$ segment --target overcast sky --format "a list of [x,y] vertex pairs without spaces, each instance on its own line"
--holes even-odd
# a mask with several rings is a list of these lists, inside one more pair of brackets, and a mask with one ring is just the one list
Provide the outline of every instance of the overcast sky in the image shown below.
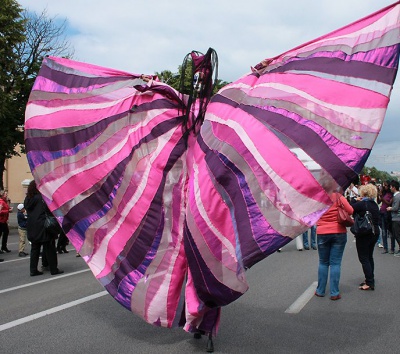
[[[290,49],[355,21],[393,3],[393,0],[241,0],[204,0],[200,1],[180,0],[17,0],[23,8],[40,13],[46,8],[49,17],[57,16],[59,20],[67,19],[68,25],[68,39],[75,50],[74,59],[103,66],[135,73],[151,74],[156,71],[169,70],[176,72],[185,55],[193,49],[205,53],[210,46],[217,51],[219,59],[219,78],[226,81],[232,81],[249,72],[251,66],[266,58],[273,57]],[[400,78],[394,88],[384,124],[370,157],[366,165],[387,171],[400,171]]]

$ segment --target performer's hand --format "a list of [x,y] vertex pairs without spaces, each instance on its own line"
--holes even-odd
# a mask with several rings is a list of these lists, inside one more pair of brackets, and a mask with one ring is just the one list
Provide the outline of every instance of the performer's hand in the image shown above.
[[142,74],[140,77],[141,79],[147,82],[150,82],[148,81],[152,80],[152,76]]

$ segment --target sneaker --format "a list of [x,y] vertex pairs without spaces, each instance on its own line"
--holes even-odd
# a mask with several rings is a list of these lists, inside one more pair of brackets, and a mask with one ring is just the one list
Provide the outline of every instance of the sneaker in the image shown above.
[[305,246],[304,248],[305,250],[309,250],[311,249],[307,246]]
[[400,252],[398,252],[393,255],[396,257],[400,257]]
[[24,252],[19,252],[18,256],[21,257],[26,257],[28,254]]
[[390,252],[389,250],[389,254],[394,254],[394,251],[392,249]]
[[379,243],[378,242],[378,247],[381,248],[383,248],[383,245]]
[[393,253],[396,255],[400,255],[400,250],[397,251]]

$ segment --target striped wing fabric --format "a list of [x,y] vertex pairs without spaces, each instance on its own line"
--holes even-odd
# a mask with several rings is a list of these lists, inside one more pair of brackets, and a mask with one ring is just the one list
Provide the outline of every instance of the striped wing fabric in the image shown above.
[[274,252],[313,225],[331,204],[330,192],[347,186],[361,170],[381,128],[398,66],[400,33],[399,19],[400,1],[354,23],[255,66],[252,72],[221,89],[211,100],[200,133],[185,140],[182,131],[182,118],[185,108],[185,97],[166,85],[155,81],[146,84],[139,76],[60,58],[46,58],[34,86],[27,106],[25,127],[27,154],[32,173],[46,202],[97,278],[116,300],[152,324],[167,327],[182,325],[189,331],[199,329],[215,333],[219,317],[219,308],[235,300],[248,289],[244,271]]
[[[299,235],[306,225],[313,225],[331,202],[326,194],[338,187],[346,188],[362,169],[381,128],[398,68],[400,32],[399,27],[399,2],[388,7],[352,24],[257,65],[253,72],[222,88],[209,105],[199,139],[199,149],[203,151],[198,161],[200,171],[210,165],[207,159],[219,160],[225,167],[224,176],[230,173],[233,177],[229,179],[228,199],[240,198],[247,206],[247,211],[236,211],[250,216],[249,220],[257,221],[257,226],[250,222],[244,227],[259,231],[263,219],[264,234],[280,234],[292,237]],[[235,199],[233,205],[245,205]],[[249,260],[248,267],[255,263]]]

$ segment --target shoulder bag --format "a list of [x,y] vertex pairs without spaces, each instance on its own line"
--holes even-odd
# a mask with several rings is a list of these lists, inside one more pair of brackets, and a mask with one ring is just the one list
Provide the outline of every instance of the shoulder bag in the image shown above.
[[54,238],[57,238],[59,233],[61,232],[61,228],[57,220],[54,216],[48,209],[44,201],[42,200],[44,208],[45,219],[44,224],[44,228],[47,234]]
[[[367,209],[364,216],[359,215],[358,212],[355,216],[354,223],[350,230],[354,235],[359,236],[370,235],[374,235],[375,233],[375,229],[372,220],[372,216],[371,214]],[[367,203],[366,206],[367,208]]]
[[342,202],[340,199],[340,197],[337,193],[337,201],[336,199],[337,206],[337,219],[338,223],[346,227],[349,227],[353,225],[354,223],[354,221],[351,215],[346,211]]

